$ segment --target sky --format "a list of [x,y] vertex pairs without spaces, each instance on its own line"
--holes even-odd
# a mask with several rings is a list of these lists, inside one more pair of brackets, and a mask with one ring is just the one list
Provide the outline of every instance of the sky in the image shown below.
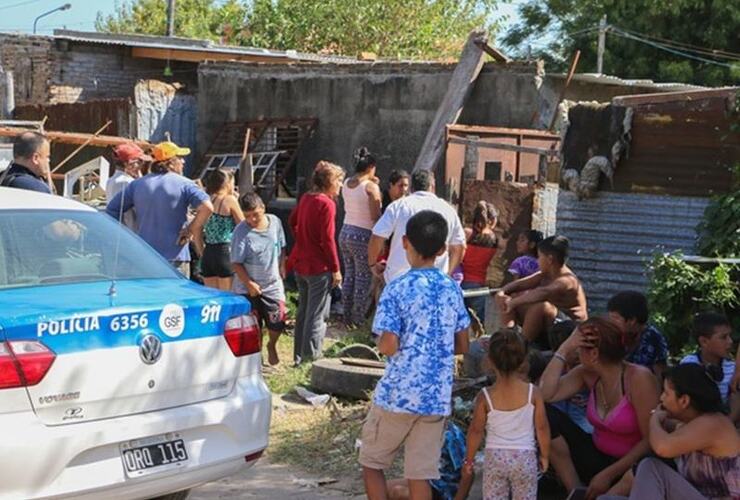
[[[54,29],[67,29],[81,31],[94,31],[96,15],[100,10],[105,16],[114,12],[116,0],[0,0],[0,31],[32,33],[34,20],[37,16],[69,2],[73,6],[68,10],[55,12],[39,20],[37,32],[41,34],[51,34]],[[507,24],[516,21],[516,6],[524,0],[511,0],[510,2],[500,6],[498,12],[494,13],[495,18],[508,13],[509,17]]]

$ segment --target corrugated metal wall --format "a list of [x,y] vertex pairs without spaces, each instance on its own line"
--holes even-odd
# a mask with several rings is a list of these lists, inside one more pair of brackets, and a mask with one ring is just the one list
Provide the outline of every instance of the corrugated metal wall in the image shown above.
[[689,254],[694,251],[697,236],[695,228],[701,219],[709,199],[694,197],[678,197],[625,193],[599,192],[595,198],[579,201],[573,193],[561,190],[558,197],[556,233],[568,237],[571,242],[570,266],[582,281],[589,301],[589,309],[594,312],[603,312],[610,296],[621,290],[645,290],[647,283],[646,268],[654,253],[661,251],[672,251],[680,249]]
[[192,168],[197,157],[197,143],[196,139],[197,125],[197,100],[195,96],[179,90],[176,86],[155,80],[140,81],[136,86],[134,94],[137,113],[138,131],[138,138],[156,143],[166,140],[165,134],[169,132],[171,140],[181,146],[190,148],[192,152],[186,159],[185,173],[188,174]]

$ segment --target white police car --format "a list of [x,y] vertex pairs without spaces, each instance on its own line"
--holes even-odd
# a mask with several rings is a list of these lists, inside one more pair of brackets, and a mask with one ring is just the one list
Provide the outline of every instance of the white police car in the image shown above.
[[107,216],[72,200],[26,191],[0,187],[0,430],[0,499],[73,498],[148,498],[160,495],[183,498],[182,490],[231,474],[253,463],[267,446],[271,408],[270,395],[261,374],[260,335],[245,298],[196,285],[180,276],[148,245]]

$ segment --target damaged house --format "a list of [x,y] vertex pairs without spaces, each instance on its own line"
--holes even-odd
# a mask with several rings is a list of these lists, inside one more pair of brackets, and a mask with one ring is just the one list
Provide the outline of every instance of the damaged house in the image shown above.
[[[658,246],[691,252],[697,222],[710,195],[728,189],[727,163],[738,160],[738,132],[728,132],[735,89],[706,90],[683,84],[661,84],[588,74],[547,74],[541,61],[488,60],[484,53],[462,109],[444,132],[444,152],[435,172],[445,195],[467,215],[480,198],[494,202],[502,213],[498,227],[504,247],[489,273],[490,285],[501,283],[504,261],[513,255],[513,235],[529,227],[567,235],[573,242],[572,265],[582,279],[596,311],[613,290],[645,287],[644,263]],[[412,169],[453,79],[455,63],[376,61],[217,45],[206,41],[136,35],[115,35],[58,30],[51,36],[0,34],[2,70],[14,73],[15,119],[46,120],[47,129],[93,133],[110,120],[105,133],[154,142],[169,138],[194,150],[187,163],[187,173],[195,178],[218,166],[237,168],[245,158],[251,158],[254,185],[272,204],[272,211],[287,212],[305,187],[305,181],[318,159],[328,159],[351,170],[355,151],[364,145],[378,157],[378,176],[384,181],[392,169]],[[51,164],[59,163],[74,147],[55,145]],[[88,148],[79,155],[80,162],[103,153],[104,148]],[[559,108],[561,98],[571,105]]]

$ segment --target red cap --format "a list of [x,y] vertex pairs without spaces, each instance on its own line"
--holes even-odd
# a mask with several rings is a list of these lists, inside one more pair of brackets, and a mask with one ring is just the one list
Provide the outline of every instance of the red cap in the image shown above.
[[114,148],[113,153],[114,158],[125,163],[134,160],[152,161],[152,157],[145,154],[143,150],[139,146],[132,142],[121,144]]

